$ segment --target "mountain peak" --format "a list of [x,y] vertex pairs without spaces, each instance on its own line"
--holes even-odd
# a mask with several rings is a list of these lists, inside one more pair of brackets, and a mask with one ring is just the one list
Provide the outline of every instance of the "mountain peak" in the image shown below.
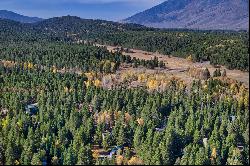
[[200,29],[212,29],[235,30],[248,29],[249,20],[249,10],[248,6],[249,4],[249,0],[193,0],[168,0],[156,6],[144,11],[139,13],[124,20],[124,22],[131,23],[135,23],[144,25],[152,27],[163,28],[177,28]]
[[25,23],[31,23],[38,22],[44,19],[41,18],[35,17],[30,17],[21,15],[11,11],[5,10],[0,10],[0,19],[7,19],[20,22]]

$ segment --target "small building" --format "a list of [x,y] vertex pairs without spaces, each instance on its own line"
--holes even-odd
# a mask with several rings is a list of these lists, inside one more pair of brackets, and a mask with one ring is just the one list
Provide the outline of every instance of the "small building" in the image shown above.
[[1,116],[6,116],[9,111],[8,109],[2,109],[1,112]]
[[237,145],[237,149],[238,148],[240,152],[244,151],[244,147],[242,143],[238,143]]
[[33,104],[30,104],[26,106],[25,105],[25,110],[26,114],[33,115],[35,115],[39,110],[37,106],[37,103]]
[[240,145],[237,146],[240,152],[244,151],[244,146]]
[[165,130],[165,127],[161,127],[163,128],[155,128],[156,131],[161,132]]
[[124,147],[122,146],[116,146],[116,147],[112,149],[109,155],[109,158],[112,158],[113,155],[118,154],[116,153],[120,150],[123,150]]
[[207,147],[208,143],[208,138],[203,138],[203,143],[204,147]]

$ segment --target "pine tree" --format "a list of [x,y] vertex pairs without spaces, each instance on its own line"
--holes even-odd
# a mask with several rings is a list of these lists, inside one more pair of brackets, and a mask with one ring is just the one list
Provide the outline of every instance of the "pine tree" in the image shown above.
[[224,69],[221,76],[224,77],[228,76],[227,75],[226,69]]
[[77,155],[73,153],[72,147],[69,147],[68,149],[64,151],[64,155],[63,160],[64,158],[63,163],[63,165],[75,165],[76,164],[76,160],[75,155]]
[[32,160],[33,153],[31,149],[31,145],[30,147],[27,143],[27,141],[24,146],[24,149],[21,155],[21,164],[26,165],[30,165],[30,163]]
[[10,142],[9,144],[8,142],[7,148],[5,152],[6,161],[6,165],[14,165],[14,163],[16,158],[15,151],[15,145],[14,144]]
[[91,165],[92,163],[92,159],[93,161],[92,157],[92,153],[91,150],[90,145],[86,145],[88,146],[81,146],[78,153],[78,158],[77,165]]
[[125,131],[123,126],[120,126],[120,127],[117,140],[117,145],[120,146],[124,145],[125,141]]
[[0,142],[0,165],[4,165],[5,161],[4,150],[3,145],[1,139]]
[[32,158],[31,163],[33,165],[42,165],[42,162],[40,158],[40,154],[38,153],[34,153]]
[[133,142],[134,148],[135,146],[136,151],[139,151],[141,144],[143,141],[143,132],[141,127],[139,126],[138,125],[135,131]]
[[208,165],[209,164],[209,160],[207,156],[206,155],[205,149],[202,147],[200,148],[199,149],[196,154],[195,161],[195,165]]
[[205,80],[209,79],[211,76],[209,71],[208,68],[206,68],[203,74]]
[[107,150],[109,146],[109,141],[110,137],[109,139],[109,134],[106,134],[103,139],[102,141],[102,145],[105,150]]

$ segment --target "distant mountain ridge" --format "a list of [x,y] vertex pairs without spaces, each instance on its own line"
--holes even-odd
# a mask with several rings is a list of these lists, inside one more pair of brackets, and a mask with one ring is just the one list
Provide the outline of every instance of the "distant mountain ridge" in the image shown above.
[[181,28],[192,29],[213,30],[217,29],[228,30],[247,30],[249,26],[249,0],[168,0],[159,5],[130,17],[122,21],[128,23],[135,23],[151,27],[162,28]]
[[0,18],[3,19],[7,19],[20,22],[23,23],[33,23],[38,22],[44,20],[41,18],[35,17],[31,17],[25,16],[15,13],[11,11],[4,10],[0,10]]

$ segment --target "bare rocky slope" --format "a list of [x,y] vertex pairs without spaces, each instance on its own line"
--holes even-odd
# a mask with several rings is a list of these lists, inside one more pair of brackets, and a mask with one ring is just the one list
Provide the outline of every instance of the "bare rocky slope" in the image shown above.
[[212,30],[216,29],[229,30],[248,30],[249,24],[249,0],[168,0],[159,5],[128,18],[122,21],[128,23],[135,23],[151,27],[164,28],[182,28],[193,29]]

